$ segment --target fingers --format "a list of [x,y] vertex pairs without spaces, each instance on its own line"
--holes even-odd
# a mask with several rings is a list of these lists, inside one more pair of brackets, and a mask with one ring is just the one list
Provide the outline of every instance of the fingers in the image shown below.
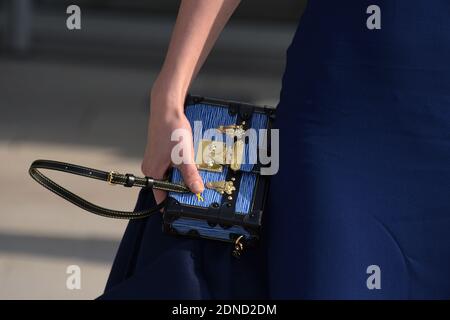
[[[192,134],[192,130],[183,129],[185,130],[179,132],[180,135],[178,141],[176,153],[172,151],[172,161],[173,165],[179,169],[181,173],[184,182],[187,187],[194,193],[201,193],[204,189],[204,185],[201,177],[197,169],[194,159],[194,150]],[[177,156],[174,160],[174,155]]]
[[184,182],[189,189],[194,193],[199,193],[203,192],[204,189],[204,185],[202,179],[199,174],[196,165],[193,163],[184,163],[178,166],[178,168],[182,175]]
[[[182,151],[183,157],[183,162],[177,166],[180,171],[183,178],[184,182],[192,192],[197,194],[202,193],[204,189],[204,185],[194,160],[194,148],[193,144],[192,137],[188,136],[189,137],[183,139],[184,144],[183,153]],[[191,133],[191,131],[188,132]]]
[[[167,122],[166,125],[161,125],[161,121],[149,125],[154,130],[150,133],[142,166],[142,170],[145,175],[158,179],[162,179],[167,171],[170,165],[173,165],[180,170],[185,185],[194,193],[201,193],[204,189],[204,184],[195,164],[194,157],[192,130],[187,118],[182,118]],[[155,199],[159,202],[165,199],[166,193],[154,190]]]

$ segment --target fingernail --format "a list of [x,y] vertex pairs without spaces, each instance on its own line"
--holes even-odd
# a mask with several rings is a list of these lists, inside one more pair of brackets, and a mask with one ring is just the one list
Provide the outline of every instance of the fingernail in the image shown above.
[[201,193],[203,190],[202,184],[198,181],[196,181],[192,183],[190,187],[191,191],[195,193]]

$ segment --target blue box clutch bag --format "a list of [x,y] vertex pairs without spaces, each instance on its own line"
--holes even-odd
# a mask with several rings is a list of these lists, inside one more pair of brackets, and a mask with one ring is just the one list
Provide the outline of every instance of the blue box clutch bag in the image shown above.
[[[171,234],[224,241],[233,244],[232,254],[239,258],[245,247],[254,245],[259,241],[264,209],[269,185],[269,176],[261,174],[268,162],[270,151],[270,132],[275,114],[273,108],[252,105],[245,103],[193,96],[187,96],[185,104],[185,113],[193,129],[195,161],[206,187],[202,195],[194,195],[184,184],[180,173],[176,168],[171,171],[168,180],[158,180],[151,177],[140,177],[129,173],[123,174],[113,171],[104,171],[65,162],[50,160],[36,160],[30,166],[29,173],[33,179],[49,190],[68,201],[92,213],[110,218],[125,219],[141,219],[159,213],[163,208],[163,230]],[[105,208],[89,202],[58,184],[42,173],[41,169],[54,170],[105,181],[113,185],[118,184],[128,187],[150,188],[167,191],[169,196],[161,203],[145,210],[129,212]]]
[[[170,192],[164,212],[164,230],[172,234],[197,237],[225,241],[234,244],[233,254],[238,257],[245,247],[254,245],[259,241],[264,208],[269,185],[269,176],[261,175],[262,166],[260,152],[270,153],[270,131],[275,114],[273,108],[252,105],[246,103],[193,96],[187,96],[185,107],[185,113],[193,129],[195,159],[197,167],[206,187],[202,195],[204,201],[200,201],[195,194]],[[180,171],[174,168],[169,178],[172,183],[183,183]]]

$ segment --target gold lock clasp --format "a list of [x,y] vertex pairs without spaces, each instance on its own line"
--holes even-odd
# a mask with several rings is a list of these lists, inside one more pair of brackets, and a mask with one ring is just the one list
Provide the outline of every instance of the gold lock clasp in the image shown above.
[[232,153],[229,158],[231,159],[230,163],[230,167],[233,171],[237,171],[240,170],[241,165],[243,161],[244,153],[244,143],[242,140],[238,140],[233,144],[232,149]]
[[228,164],[233,171],[239,170],[243,161],[245,143],[241,140],[237,140],[230,146],[228,146],[223,142],[201,139],[197,147],[196,160],[197,168],[203,170],[215,172],[222,172],[223,165]]
[[198,144],[195,161],[198,169],[215,172],[221,172],[223,165],[228,164],[233,171],[239,170],[243,161],[245,144],[243,139],[246,133],[245,127],[245,122],[240,123],[242,124],[222,125],[215,129],[222,133],[235,138],[233,144],[228,145],[226,142],[204,139],[200,140]]
[[196,160],[197,168],[208,171],[217,172],[222,172],[222,166],[225,162],[226,158],[226,145],[222,142],[215,141],[203,139],[199,141],[196,156]]

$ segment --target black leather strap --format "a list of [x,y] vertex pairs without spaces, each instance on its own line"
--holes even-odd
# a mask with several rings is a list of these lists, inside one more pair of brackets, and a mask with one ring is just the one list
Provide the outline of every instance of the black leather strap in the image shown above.
[[37,169],[46,169],[59,171],[105,181],[111,184],[120,184],[129,187],[147,187],[166,191],[181,192],[190,192],[186,186],[165,181],[158,180],[148,177],[138,177],[131,174],[122,174],[114,172],[108,172],[104,171],[68,163],[50,160],[36,160],[31,165],[29,169],[29,173],[33,179],[46,188],[59,196],[76,205],[88,211],[101,216],[120,219],[135,219],[144,218],[156,213],[166,205],[166,200],[152,208],[146,210],[134,212],[128,211],[121,211],[104,208],[87,201],[56,183]]

